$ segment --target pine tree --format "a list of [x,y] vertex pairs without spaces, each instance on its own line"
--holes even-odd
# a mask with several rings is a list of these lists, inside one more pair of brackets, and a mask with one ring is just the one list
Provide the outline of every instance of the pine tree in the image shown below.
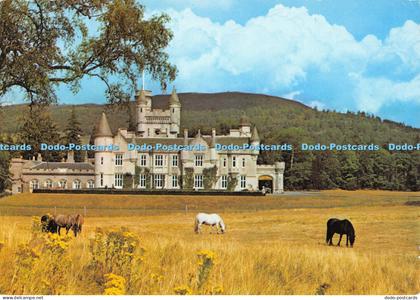
[[59,144],[60,142],[60,137],[56,125],[52,120],[48,110],[45,106],[32,105],[24,117],[23,122],[19,130],[19,138],[20,142],[31,146],[31,149],[27,151],[22,151],[21,154],[25,159],[31,159],[40,153],[45,161],[60,161],[63,154],[59,151],[48,151],[50,150],[41,151],[41,143],[52,145]]
[[[81,128],[80,122],[77,119],[74,106],[73,105],[72,109],[68,123],[66,129],[66,143],[67,145],[72,144],[80,145],[81,141],[80,137],[82,136],[83,132]],[[81,162],[83,159],[83,155],[81,151],[74,151],[74,158],[76,162]]]

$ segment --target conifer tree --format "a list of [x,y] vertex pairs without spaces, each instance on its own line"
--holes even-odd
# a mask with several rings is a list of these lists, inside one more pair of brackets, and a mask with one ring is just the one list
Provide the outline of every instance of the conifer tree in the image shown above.
[[[81,141],[80,137],[82,136],[83,132],[81,128],[80,122],[77,119],[74,106],[73,105],[72,110],[67,124],[66,131],[66,143],[67,145],[72,144],[80,145]],[[76,162],[80,162],[83,160],[83,156],[81,151],[74,151],[74,158]]]
[[22,124],[19,130],[19,138],[20,142],[31,146],[31,149],[26,151],[22,151],[21,154],[25,159],[31,159],[40,153],[45,161],[60,161],[63,154],[59,151],[53,151],[49,150],[41,151],[41,143],[52,145],[59,144],[60,142],[60,137],[56,125],[51,118],[49,111],[46,107],[36,105],[32,105],[24,117]]

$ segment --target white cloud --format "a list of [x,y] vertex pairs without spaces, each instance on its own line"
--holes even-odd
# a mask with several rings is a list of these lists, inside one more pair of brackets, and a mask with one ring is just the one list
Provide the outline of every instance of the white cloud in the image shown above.
[[374,113],[378,113],[379,109],[387,105],[390,105],[396,102],[408,102],[420,104],[420,75],[407,82],[397,82],[384,78],[364,78],[354,74],[353,76],[357,83],[357,87],[355,91],[355,97],[357,100],[358,109]]
[[293,91],[283,95],[281,97],[288,99],[296,100],[297,99],[296,96],[298,96],[302,93],[301,92],[300,90],[296,90],[298,91]]
[[[420,70],[420,25],[412,21],[408,21],[400,27],[391,29],[388,37],[382,41],[373,35],[368,35],[358,42],[343,26],[331,24],[322,15],[310,15],[306,8],[290,8],[279,4],[268,11],[266,15],[253,18],[242,25],[231,20],[223,24],[198,16],[190,8],[181,11],[167,10],[172,18],[171,27],[174,32],[174,38],[169,49],[170,57],[180,70],[176,83],[180,90],[209,92],[225,90],[235,90],[259,92],[281,95],[289,94],[291,98],[298,96],[290,91],[305,92],[306,96],[311,94],[304,85],[313,76],[325,77],[325,91],[334,86],[338,91],[343,81],[347,83],[342,99],[334,99],[334,103],[342,107],[332,107],[339,110],[343,107],[355,107],[375,113],[391,101],[418,101],[417,89],[413,86],[418,83],[418,76],[405,82],[383,76],[369,74],[369,67],[386,66],[393,58],[398,57],[402,63],[401,70],[409,69],[414,76],[418,75]],[[319,107],[324,107],[329,104],[313,102]],[[348,101],[351,96],[352,103],[344,103],[344,97]],[[394,93],[391,98],[385,91]],[[313,99],[321,99],[315,95]]]
[[326,108],[326,105],[323,103],[319,101],[318,101],[314,100],[316,101],[311,101],[308,105],[313,108],[317,108],[318,110],[322,110]]

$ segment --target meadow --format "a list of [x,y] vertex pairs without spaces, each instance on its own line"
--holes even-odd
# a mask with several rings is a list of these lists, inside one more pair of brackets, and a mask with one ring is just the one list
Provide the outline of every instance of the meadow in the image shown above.
[[[317,193],[298,193],[286,195],[260,197],[166,196],[25,194],[0,198],[0,294],[241,294],[287,295],[300,294],[417,294],[420,290],[419,251],[420,239],[418,206],[405,205],[409,201],[420,201],[420,193],[373,191],[326,191]],[[81,237],[49,235],[39,231],[39,216],[48,213],[76,213],[86,214],[85,225]],[[345,248],[345,237],[341,247],[325,245],[326,220],[331,217],[351,219],[356,231],[355,248]],[[222,235],[211,234],[208,227],[199,236],[193,233],[194,216],[200,211],[220,213],[227,225],[227,233]],[[334,243],[338,242],[338,236],[334,236]]]

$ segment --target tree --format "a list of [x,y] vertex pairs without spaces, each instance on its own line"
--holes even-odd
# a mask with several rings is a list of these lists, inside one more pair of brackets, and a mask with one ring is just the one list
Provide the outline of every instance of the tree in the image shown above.
[[35,105],[30,108],[24,117],[22,125],[19,131],[19,135],[20,143],[30,145],[31,149],[27,151],[22,151],[21,155],[26,159],[31,159],[39,154],[41,154],[43,158],[48,161],[59,161],[62,155],[61,151],[41,150],[41,144],[43,143],[51,145],[55,145],[60,143],[60,137],[56,126],[52,120],[48,110],[41,106]]
[[[0,4],[0,97],[12,89],[18,88],[24,91],[27,99],[32,103],[52,103],[56,101],[55,88],[60,84],[68,84],[76,93],[83,77],[98,78],[106,85],[106,96],[111,103],[118,103],[126,101],[136,88],[136,84],[143,71],[148,72],[154,80],[158,80],[164,90],[167,80],[175,80],[176,68],[168,62],[168,54],[164,51],[172,37],[171,31],[166,26],[170,18],[166,14],[155,15],[148,19],[144,17],[145,8],[134,0],[18,0],[2,0]],[[95,28],[95,32],[90,32],[89,28]]]
[[2,193],[7,186],[9,182],[10,178],[9,167],[10,161],[10,157],[9,153],[4,151],[0,151],[0,193]]
[[[77,119],[74,106],[73,105],[72,109],[68,122],[66,129],[66,144],[73,144],[80,145],[81,141],[80,137],[82,136],[83,132]],[[82,155],[81,151],[75,151],[74,154],[74,158],[76,162],[81,162],[83,158]]]

